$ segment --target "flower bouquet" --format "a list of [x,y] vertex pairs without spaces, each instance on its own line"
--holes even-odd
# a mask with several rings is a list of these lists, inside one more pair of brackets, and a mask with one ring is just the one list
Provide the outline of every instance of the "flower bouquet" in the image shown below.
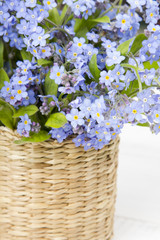
[[[33,206],[36,201],[29,204],[29,211],[33,213],[32,219],[36,222],[31,223],[32,232],[28,227],[24,227],[22,231],[15,230],[9,220],[2,221],[1,233],[4,240],[41,239],[57,239],[61,240],[82,239],[97,240],[110,239],[112,232],[115,192],[115,169],[118,163],[113,159],[117,158],[117,147],[119,141],[117,137],[126,123],[149,127],[156,134],[160,132],[160,73],[159,69],[160,63],[160,48],[159,1],[145,0],[128,1],[117,0],[113,1],[103,0],[29,0],[22,1],[14,0],[1,0],[0,5],[0,101],[1,160],[6,158],[6,150],[9,151],[8,163],[7,167],[1,167],[3,184],[6,180],[4,176],[10,165],[12,167],[7,176],[12,176],[9,180],[20,179],[24,177],[17,175],[18,166],[24,168],[27,174],[33,173],[31,178],[35,184],[35,174],[38,179],[39,183],[43,181],[41,192],[47,187],[52,188],[50,184],[54,182],[59,170],[65,179],[72,179],[77,178],[78,173],[71,177],[67,178],[67,172],[62,171],[62,166],[58,167],[60,163],[64,164],[63,171],[69,163],[74,170],[78,168],[84,168],[83,176],[87,179],[102,178],[104,182],[104,188],[98,187],[97,193],[109,189],[104,198],[100,200],[88,210],[88,215],[99,207],[99,220],[93,217],[91,222],[87,218],[85,227],[75,219],[75,209],[79,204],[62,203],[60,208],[74,205],[75,208],[69,209],[67,213],[72,211],[70,234],[66,229],[71,215],[67,215],[64,222],[60,221],[62,213],[52,209],[54,196],[48,195],[44,197],[40,212],[36,212]],[[48,222],[57,220],[54,226],[51,224],[46,234],[44,219],[41,215],[48,207]],[[6,213],[10,212],[5,200],[10,199],[7,194],[2,200],[3,218]],[[108,211],[113,218],[110,219],[103,207],[109,205],[107,196],[111,196],[112,208]],[[91,169],[85,176],[86,166],[82,164],[90,165],[93,154],[94,158],[92,164],[93,176],[89,177]],[[100,156],[105,158],[109,156],[108,164],[113,169],[109,171],[105,167],[104,161],[100,161]],[[72,154],[75,163],[63,161],[67,155],[69,160]],[[70,184],[72,190],[74,183],[65,180],[63,189]],[[104,179],[105,173],[110,180],[107,187]],[[33,191],[29,190],[30,201],[34,199]],[[11,214],[14,218],[20,215],[25,212],[20,210],[19,214]],[[26,163],[27,156],[30,156],[29,167]],[[83,158],[80,165],[76,165],[79,158]],[[95,162],[96,157],[100,162],[101,168]],[[47,169],[43,176],[41,171],[43,167]],[[7,235],[8,230],[3,231],[4,227],[12,229]],[[50,177],[45,178],[50,169]],[[106,228],[106,220],[108,232],[101,230]],[[79,183],[78,188],[81,187],[85,185]],[[13,178],[13,170],[17,171]],[[37,200],[39,192],[35,192]],[[22,225],[28,224],[26,219]],[[66,228],[59,233],[60,228]],[[76,195],[75,202],[80,196]],[[45,206],[46,201],[51,205]],[[18,163],[14,165],[15,158]],[[2,195],[5,191],[0,189]],[[26,197],[24,203],[23,208],[26,204]],[[59,219],[54,216],[59,214]],[[62,186],[56,189],[62,190]],[[18,186],[23,185],[21,181]],[[114,157],[110,157],[111,152]],[[18,159],[16,154],[20,155]]]

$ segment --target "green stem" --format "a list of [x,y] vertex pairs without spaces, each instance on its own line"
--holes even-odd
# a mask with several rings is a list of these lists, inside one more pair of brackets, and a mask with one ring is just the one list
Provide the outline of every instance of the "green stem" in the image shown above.
[[138,72],[138,69],[135,70],[137,76],[139,87],[139,92],[143,91],[142,90],[142,84],[140,76]]
[[58,25],[57,25],[53,22],[47,18],[44,18],[45,21],[49,23],[53,26],[58,27]]
[[[119,2],[119,6],[120,8],[123,2],[123,0],[120,0]],[[117,11],[117,15],[120,11],[120,10],[119,8]]]
[[160,86],[160,80],[159,82],[158,78],[154,78],[155,82]]
[[58,31],[57,30],[62,32],[66,34],[69,38],[71,41],[72,39],[69,33],[65,30],[59,27],[54,27],[56,28],[49,29],[51,30],[47,32],[48,34],[54,31]]
[[99,17],[103,17],[104,16],[114,8],[115,6],[119,1],[120,0],[116,0],[113,5],[113,3],[111,4],[110,2],[111,6],[110,8],[109,8],[100,15]]

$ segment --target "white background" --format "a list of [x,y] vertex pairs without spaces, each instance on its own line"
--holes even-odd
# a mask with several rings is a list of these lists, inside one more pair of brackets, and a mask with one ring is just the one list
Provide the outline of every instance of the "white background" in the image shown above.
[[119,158],[118,179],[118,190],[116,207],[115,228],[115,235],[113,240],[160,240],[160,135],[153,135],[148,128],[126,125],[120,136],[121,138]]

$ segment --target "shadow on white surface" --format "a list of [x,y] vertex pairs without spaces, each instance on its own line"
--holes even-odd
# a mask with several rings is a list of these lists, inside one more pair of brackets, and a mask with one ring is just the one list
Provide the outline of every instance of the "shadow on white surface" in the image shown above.
[[117,217],[115,223],[115,240],[160,240],[160,135],[153,135],[148,128],[132,126],[127,125],[123,130],[121,137],[119,160],[118,179],[118,193],[116,207],[116,215],[121,217]]

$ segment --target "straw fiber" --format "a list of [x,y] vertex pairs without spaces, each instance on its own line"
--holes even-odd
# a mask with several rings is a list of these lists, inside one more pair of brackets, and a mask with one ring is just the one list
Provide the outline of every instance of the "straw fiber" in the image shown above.
[[81,147],[76,148],[71,139],[67,140],[60,144],[55,141],[48,141],[40,143],[28,143],[24,145],[17,145],[12,142],[19,138],[16,134],[4,127],[0,127],[0,240],[110,240],[113,234],[113,230],[114,208],[116,196],[116,175],[119,137],[101,150],[97,151],[93,149],[86,151]]

